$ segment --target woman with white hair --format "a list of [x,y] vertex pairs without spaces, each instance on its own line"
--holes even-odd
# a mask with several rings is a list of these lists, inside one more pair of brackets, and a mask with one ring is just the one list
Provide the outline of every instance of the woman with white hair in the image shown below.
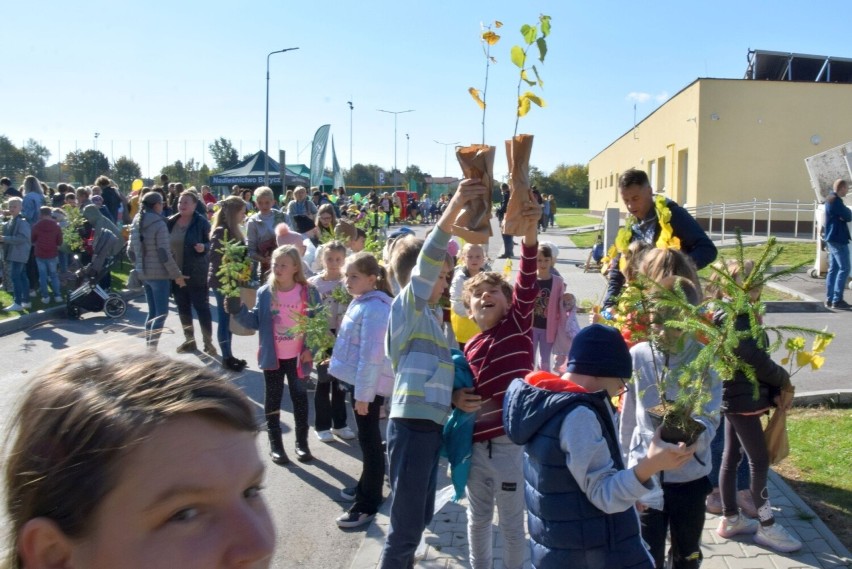
[[309,218],[314,221],[317,212],[317,207],[312,201],[308,199],[307,189],[303,186],[299,186],[294,189],[293,195],[294,199],[287,205],[287,213],[290,219],[290,226],[293,231],[298,231],[296,217],[300,216]]
[[251,259],[259,265],[257,279],[262,281],[270,268],[270,260],[272,251],[277,247],[275,228],[279,223],[289,223],[289,219],[287,214],[273,208],[275,204],[275,197],[272,189],[266,186],[261,186],[255,190],[253,196],[257,212],[249,217],[246,223],[246,236],[248,253]]

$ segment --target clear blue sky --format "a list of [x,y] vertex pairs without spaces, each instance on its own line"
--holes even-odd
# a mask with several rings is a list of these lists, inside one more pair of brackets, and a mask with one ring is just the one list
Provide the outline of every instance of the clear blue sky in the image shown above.
[[[547,109],[535,108],[522,120],[518,131],[536,134],[531,163],[548,172],[560,163],[584,163],[632,126],[635,100],[639,119],[698,77],[742,78],[749,48],[852,57],[848,2],[842,1],[595,2],[491,0],[408,2],[402,0],[209,2],[148,0],[144,2],[85,1],[72,3],[50,0],[36,3],[8,2],[3,9],[4,38],[0,58],[0,132],[19,145],[29,137],[40,141],[53,152],[50,163],[75,148],[97,147],[112,158],[131,153],[147,175],[156,173],[166,160],[202,159],[203,146],[220,135],[231,139],[244,155],[263,147],[266,53],[295,45],[300,50],[271,57],[270,151],[287,150],[287,162],[309,162],[309,150],[296,157],[319,126],[330,122],[341,167],[350,163],[350,99],[353,103],[353,160],[392,168],[394,159],[393,117],[376,110],[416,110],[398,117],[397,164],[402,171],[409,162],[438,177],[444,174],[444,147],[433,141],[479,143],[481,114],[466,89],[483,86],[484,60],[479,40],[480,22],[503,21],[502,39],[491,51],[499,62],[491,68],[485,141],[498,146],[497,177],[506,172],[502,143],[513,134],[517,70],[509,60],[509,48],[520,41],[519,27],[545,13],[553,16],[548,56],[541,70]],[[447,174],[460,174],[450,148]]]

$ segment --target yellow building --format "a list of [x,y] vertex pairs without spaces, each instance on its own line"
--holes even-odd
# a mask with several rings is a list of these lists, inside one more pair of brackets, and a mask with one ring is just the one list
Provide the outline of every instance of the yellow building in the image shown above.
[[[852,86],[847,75],[850,60],[777,54],[774,65],[788,61],[787,68],[763,69],[751,64],[748,73],[755,79],[697,79],[596,155],[589,163],[590,211],[600,212],[607,207],[622,207],[617,185],[619,174],[630,167],[646,170],[655,190],[682,204],[690,206],[763,200],[812,202],[815,198],[804,163],[805,158],[852,140]],[[794,56],[812,64],[815,80],[798,80],[789,70],[794,68]],[[826,82],[825,71],[815,65],[831,59],[837,70],[833,82]],[[784,75],[776,78],[769,71]],[[775,52],[756,52],[763,56]],[[766,57],[760,63],[768,62],[772,58]]]

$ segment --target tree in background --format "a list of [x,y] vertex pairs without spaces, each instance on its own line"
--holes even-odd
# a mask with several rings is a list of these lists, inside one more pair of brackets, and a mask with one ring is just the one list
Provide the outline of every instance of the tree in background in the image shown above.
[[[373,186],[378,184],[379,177],[379,173],[384,171],[379,166],[372,164],[366,165],[358,163],[353,165],[352,169],[344,172],[344,180],[347,186]],[[390,176],[388,175],[385,183],[390,185]]]
[[170,182],[178,182],[183,183],[186,188],[193,186],[200,192],[200,186],[208,183],[207,180],[211,173],[209,167],[205,164],[200,164],[193,159],[189,159],[185,165],[182,161],[178,160],[171,164],[162,168],[160,174],[164,174],[168,175]]
[[220,171],[225,170],[233,166],[239,162],[239,155],[230,140],[223,137],[221,137],[208,146],[216,165],[216,171]]
[[42,179],[45,177],[45,170],[47,162],[52,153],[44,146],[33,139],[28,139],[21,150],[24,162],[24,169],[27,174],[35,175],[37,178]]
[[66,171],[71,177],[74,183],[79,184],[88,185],[92,184],[99,175],[110,175],[110,166],[108,158],[99,150],[78,150],[67,154],[64,163]]
[[19,183],[21,182],[24,174],[24,157],[22,152],[11,141],[8,137],[0,135],[0,176],[5,176]]
[[557,207],[574,207],[583,208],[588,207],[589,195],[588,166],[581,164],[575,164],[571,165],[559,164],[552,173],[548,174],[534,166],[530,166],[530,183],[535,186],[543,194],[551,194],[555,196]]
[[424,186],[425,182],[425,175],[417,165],[409,165],[403,175],[406,182],[406,187],[410,189],[412,181],[416,183],[417,191],[420,192]]
[[115,161],[112,168],[110,176],[118,185],[120,189],[129,193],[133,180],[141,177],[141,169],[138,163],[126,156],[122,156]]

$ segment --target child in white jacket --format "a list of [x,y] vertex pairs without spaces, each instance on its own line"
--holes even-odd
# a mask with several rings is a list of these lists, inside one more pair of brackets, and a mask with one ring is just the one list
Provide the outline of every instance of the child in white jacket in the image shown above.
[[370,522],[374,517],[381,502],[385,468],[379,420],[379,414],[384,402],[384,398],[392,393],[394,378],[390,360],[386,355],[384,341],[387,330],[392,298],[390,286],[384,269],[370,253],[360,252],[347,259],[344,279],[347,290],[353,298],[343,318],[336,340],[328,373],[350,386],[353,392],[352,398],[358,430],[358,437],[363,456],[363,469],[357,487],[340,491],[343,499],[354,500],[354,504],[335,521],[340,528],[357,527]]

